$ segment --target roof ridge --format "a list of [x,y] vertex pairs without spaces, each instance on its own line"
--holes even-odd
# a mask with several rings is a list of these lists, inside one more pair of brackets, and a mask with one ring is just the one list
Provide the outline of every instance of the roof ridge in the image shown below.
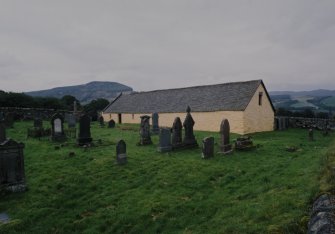
[[209,87],[225,85],[234,84],[248,83],[255,82],[262,82],[262,79],[257,79],[259,80],[240,81],[235,82],[221,83],[217,84],[203,85],[192,86],[179,88],[163,89],[160,89],[148,91],[138,91],[140,92],[135,91],[127,95],[141,94],[145,93],[158,92],[164,91],[179,90],[187,89],[200,88]]

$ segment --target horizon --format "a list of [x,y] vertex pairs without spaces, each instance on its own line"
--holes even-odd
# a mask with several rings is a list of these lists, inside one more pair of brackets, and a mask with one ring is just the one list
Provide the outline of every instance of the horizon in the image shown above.
[[259,0],[255,1],[243,0],[216,2],[186,0],[182,2],[174,0],[163,2],[151,0],[144,0],[140,2],[113,2],[109,1],[85,2],[79,0],[50,2],[35,0],[23,3],[15,0],[3,2],[0,11],[0,43],[5,46],[0,47],[0,90],[16,92],[27,92],[81,84],[96,80],[103,80],[120,83],[141,91],[175,88],[262,79],[268,90],[300,91],[322,89],[335,90],[334,74],[335,70],[332,62],[335,58],[335,29],[333,25],[335,18],[335,1],[298,0],[294,1]]

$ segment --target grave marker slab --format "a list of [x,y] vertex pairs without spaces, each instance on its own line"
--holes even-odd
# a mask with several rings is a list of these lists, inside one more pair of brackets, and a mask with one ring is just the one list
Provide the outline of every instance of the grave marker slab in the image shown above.
[[92,141],[91,135],[90,128],[91,119],[90,119],[89,115],[85,114],[81,116],[79,122],[79,132],[77,141],[79,145],[83,145],[90,144]]
[[108,123],[108,128],[114,128],[115,126],[115,122],[112,118]]
[[172,130],[172,145],[173,149],[176,149],[182,147],[182,125],[181,121],[179,117],[176,117],[173,123]]
[[120,140],[117,144],[116,149],[116,159],[118,164],[121,165],[126,164],[127,162],[127,161],[126,144],[124,140]]
[[230,125],[228,119],[224,119],[221,121],[220,130],[220,137],[221,135],[220,143],[220,153],[227,154],[232,152],[232,146],[230,143]]
[[144,115],[145,116],[141,116],[141,121],[140,136],[140,140],[139,145],[145,145],[152,144],[150,133],[150,123],[149,125],[150,116]]
[[160,129],[159,140],[159,144],[157,148],[158,152],[168,152],[172,150],[171,139],[171,130],[168,128],[162,128]]
[[158,134],[160,132],[159,127],[159,123],[158,125],[159,120],[159,116],[158,113],[153,113],[152,116],[152,133],[154,134]]
[[214,137],[207,137],[203,139],[202,144],[203,142],[202,147],[202,158],[207,159],[208,159],[214,156]]
[[63,124],[64,120],[62,115],[59,113],[57,113],[52,116],[51,121],[52,128],[51,129],[51,140],[56,141],[62,141],[66,139],[66,136],[64,132]]
[[194,135],[193,128],[193,127],[195,123],[190,113],[191,111],[190,107],[188,106],[186,111],[187,111],[186,117],[183,123],[183,126],[185,130],[185,135],[183,141],[183,146],[186,147],[198,147],[198,145]]

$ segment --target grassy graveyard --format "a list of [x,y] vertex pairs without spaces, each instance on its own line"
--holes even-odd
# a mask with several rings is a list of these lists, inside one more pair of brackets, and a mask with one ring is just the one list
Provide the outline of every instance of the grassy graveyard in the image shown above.
[[[331,169],[335,164],[334,132],[330,137],[323,137],[320,132],[315,132],[315,141],[309,143],[307,130],[295,129],[280,132],[252,133],[254,144],[260,146],[251,151],[235,152],[228,156],[216,154],[214,158],[207,160],[201,159],[201,148],[160,154],[156,150],[158,136],[151,137],[155,145],[143,146],[135,146],[139,140],[138,125],[120,125],[116,129],[100,128],[98,123],[92,123],[91,133],[96,146],[85,150],[76,146],[74,138],[70,139],[62,146],[55,150],[60,144],[53,143],[46,139],[26,139],[27,128],[32,126],[32,122],[17,122],[14,129],[7,130],[7,136],[25,143],[25,166],[28,191],[17,194],[1,193],[0,213],[5,212],[10,216],[11,221],[6,224],[0,224],[0,233],[187,233],[304,233],[308,222],[310,205],[319,192],[332,190],[334,183]],[[127,144],[128,164],[121,166],[115,164],[115,143],[120,139],[124,139]],[[205,136],[215,136],[215,151],[219,151],[219,133],[195,132],[199,145]],[[74,152],[75,156],[69,156],[69,152]],[[232,133],[231,139],[238,137]]]

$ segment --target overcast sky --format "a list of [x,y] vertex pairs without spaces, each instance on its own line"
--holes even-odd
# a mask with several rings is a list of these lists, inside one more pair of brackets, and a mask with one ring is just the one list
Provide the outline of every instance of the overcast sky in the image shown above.
[[258,79],[262,79],[269,90],[308,90],[321,88],[335,89],[335,0],[167,0],[132,0],[90,0],[39,0],[0,0],[0,90],[19,92],[82,84],[92,81],[115,81],[131,86],[134,90],[141,91]]

